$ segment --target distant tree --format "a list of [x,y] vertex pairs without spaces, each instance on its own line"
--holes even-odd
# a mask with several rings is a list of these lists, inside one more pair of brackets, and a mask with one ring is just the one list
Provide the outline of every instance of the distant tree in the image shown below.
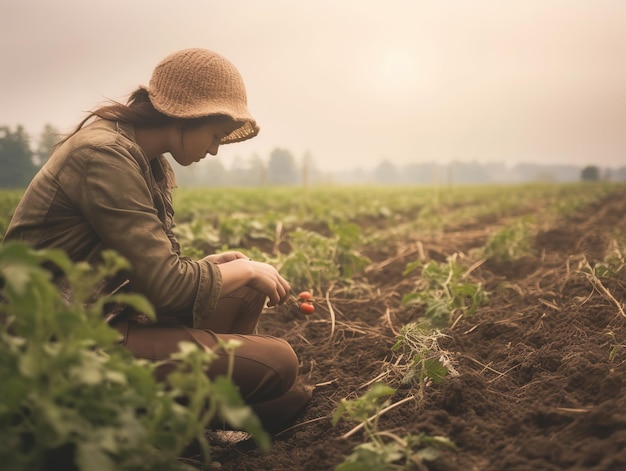
[[203,171],[199,173],[201,181],[196,182],[196,186],[223,186],[225,182],[226,171],[221,160],[214,158],[207,158],[202,162],[203,166]]
[[249,163],[249,167],[251,174],[254,178],[256,180],[255,184],[262,186],[266,185],[267,181],[267,169],[265,164],[262,160],[259,155],[255,153],[251,157]]
[[488,183],[492,181],[484,165],[476,161],[471,161],[467,162],[461,161],[452,161],[449,167],[449,173],[446,177],[445,181],[448,183],[475,184]]
[[581,174],[581,180],[584,181],[599,181],[600,177],[600,172],[598,167],[596,166],[587,166],[582,169]]
[[401,169],[401,180],[403,183],[418,184],[430,184],[435,183],[435,177],[438,173],[438,167],[436,163],[432,162],[426,163],[412,163],[408,164]]
[[40,136],[35,154],[35,161],[36,165],[41,166],[47,161],[51,153],[53,147],[63,138],[57,128],[49,124],[46,124]]
[[556,177],[553,172],[547,171],[541,171],[536,174],[534,181],[538,182],[547,183],[553,183],[557,181]]
[[20,188],[26,186],[33,177],[37,169],[33,162],[33,153],[29,145],[29,137],[22,126],[17,126],[16,131],[13,133],[9,127],[0,127],[0,186],[5,187]]
[[316,167],[313,155],[308,151],[306,151],[303,157],[302,165],[301,180],[303,187],[308,187],[312,181],[315,173],[316,173]]
[[263,164],[257,154],[254,154],[253,156],[245,160],[239,156],[235,156],[230,170],[228,173],[228,184],[235,186],[255,186],[260,185],[263,178],[262,174],[264,171]]
[[291,185],[299,183],[299,177],[295,162],[294,156],[288,150],[277,148],[271,152],[267,170],[268,181],[273,184],[284,185]]
[[392,184],[398,182],[398,172],[395,166],[392,162],[387,159],[385,159],[375,168],[374,173],[374,178],[376,182],[386,184]]

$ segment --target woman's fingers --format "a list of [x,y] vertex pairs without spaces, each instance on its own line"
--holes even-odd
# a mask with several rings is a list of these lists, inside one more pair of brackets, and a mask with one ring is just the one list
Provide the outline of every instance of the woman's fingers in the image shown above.
[[285,301],[290,290],[290,285],[278,272],[274,267],[268,264],[259,262],[251,262],[254,264],[256,272],[253,283],[253,287],[266,295],[269,299],[268,306],[274,306],[282,303]]
[[271,293],[266,293],[269,298],[268,306],[273,306],[278,305],[284,303],[287,298],[290,288],[289,284],[283,279],[280,275],[276,274],[277,276],[273,281],[273,289]]
[[279,275],[279,282],[277,286],[277,290],[278,298],[275,304],[283,304],[287,298],[290,288],[289,284]]

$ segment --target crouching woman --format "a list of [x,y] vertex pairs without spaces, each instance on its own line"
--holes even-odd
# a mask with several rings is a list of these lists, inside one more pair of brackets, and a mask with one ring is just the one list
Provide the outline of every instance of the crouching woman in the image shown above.
[[[68,137],[59,143],[26,190],[9,225],[4,241],[21,240],[36,249],[62,248],[72,260],[97,264],[102,250],[114,250],[131,262],[132,270],[125,279],[110,280],[104,292],[111,292],[121,287],[145,295],[157,311],[157,322],[149,322],[140,314],[124,311],[110,315],[105,319],[122,333],[123,343],[137,358],[159,361],[168,359],[182,341],[189,341],[203,347],[214,348],[220,340],[237,339],[241,344],[235,351],[232,379],[244,399],[257,413],[266,429],[275,432],[286,426],[311,397],[311,390],[298,380],[298,360],[291,346],[282,339],[255,333],[263,307],[279,305],[287,299],[291,287],[272,265],[250,260],[240,252],[217,253],[196,261],[182,256],[174,232],[174,210],[172,205],[173,171],[164,155],[168,152],[179,165],[187,166],[217,152],[220,145],[242,141],[256,136],[260,128],[249,113],[243,80],[235,67],[225,57],[205,49],[185,49],[169,55],[156,66],[147,86],[138,87],[125,104],[112,102],[91,112]],[[211,377],[227,373],[228,356],[218,350],[218,358],[211,364],[207,374]]]

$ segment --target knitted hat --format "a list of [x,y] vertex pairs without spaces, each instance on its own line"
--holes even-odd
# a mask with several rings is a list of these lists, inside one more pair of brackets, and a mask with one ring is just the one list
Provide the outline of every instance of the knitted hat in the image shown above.
[[151,102],[155,109],[164,114],[176,118],[197,118],[215,115],[224,115],[244,124],[221,140],[221,144],[237,142],[252,138],[258,134],[259,127],[248,111],[245,87],[241,76],[233,64],[219,54],[209,50],[197,48],[191,48],[178,51],[168,56],[159,63],[154,70],[148,87],[140,87],[147,90]]

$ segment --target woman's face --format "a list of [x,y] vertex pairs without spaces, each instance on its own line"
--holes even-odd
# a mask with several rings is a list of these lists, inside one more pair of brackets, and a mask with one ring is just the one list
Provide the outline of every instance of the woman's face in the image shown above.
[[179,141],[175,147],[175,151],[171,152],[173,158],[182,166],[188,166],[204,158],[207,154],[216,155],[222,138],[228,135],[238,128],[242,125],[227,118],[210,121],[206,123],[189,127],[183,126],[179,128]]

